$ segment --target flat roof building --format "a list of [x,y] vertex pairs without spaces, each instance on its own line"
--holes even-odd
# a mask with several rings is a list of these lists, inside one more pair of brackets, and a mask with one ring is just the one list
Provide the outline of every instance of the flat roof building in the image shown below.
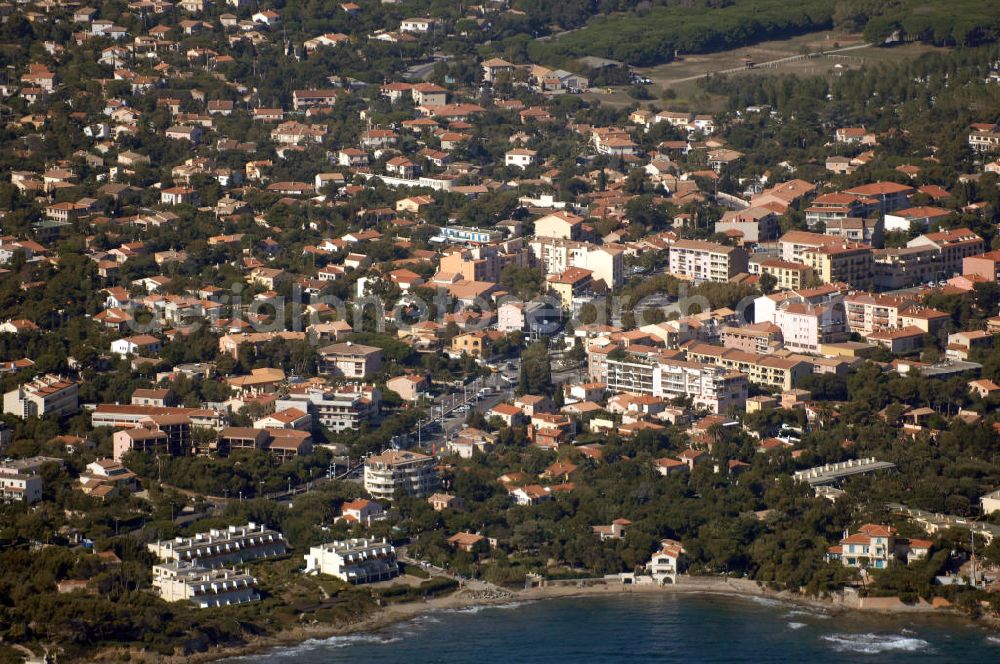
[[831,484],[851,476],[895,468],[895,463],[879,461],[873,458],[855,459],[811,468],[794,473],[794,479],[807,482],[812,486],[817,486]]
[[370,457],[365,461],[364,476],[364,487],[376,500],[392,500],[397,490],[419,497],[426,497],[435,492],[439,484],[439,479],[435,470],[435,460],[432,456],[410,451],[389,451],[379,455]]
[[318,573],[333,576],[353,584],[371,583],[391,579],[399,575],[399,568],[394,547],[384,539],[380,540],[358,538],[324,544],[310,548],[309,554],[304,556],[306,563],[306,573]]
[[199,608],[207,608],[258,601],[260,597],[257,591],[257,580],[247,572],[241,572],[234,569],[212,569],[189,563],[175,561],[156,565],[152,569],[153,579],[152,584],[162,599],[168,602],[189,601]]
[[244,526],[231,526],[227,529],[212,529],[206,533],[199,533],[191,537],[177,537],[173,539],[149,543],[147,547],[155,555],[165,561],[196,563],[201,566],[212,568],[282,555],[286,552],[286,543],[281,533],[251,522]]

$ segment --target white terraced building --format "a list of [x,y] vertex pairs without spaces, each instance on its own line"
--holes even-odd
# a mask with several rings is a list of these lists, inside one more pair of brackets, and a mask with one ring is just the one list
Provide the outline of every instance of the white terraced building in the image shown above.
[[390,579],[399,575],[399,570],[394,547],[384,539],[380,540],[358,538],[333,542],[310,548],[310,553],[304,556],[306,563],[306,573],[318,573],[330,575],[353,584],[371,583]]
[[153,566],[153,586],[165,601],[171,602],[188,600],[200,608],[216,607],[258,601],[257,580],[248,573],[230,569],[212,569],[188,563],[178,562],[171,562]]
[[282,555],[286,552],[286,541],[281,533],[251,522],[244,526],[231,526],[227,529],[213,529],[206,533],[199,533],[191,537],[179,537],[147,544],[148,549],[162,560],[169,562],[195,563],[204,567],[213,568]]

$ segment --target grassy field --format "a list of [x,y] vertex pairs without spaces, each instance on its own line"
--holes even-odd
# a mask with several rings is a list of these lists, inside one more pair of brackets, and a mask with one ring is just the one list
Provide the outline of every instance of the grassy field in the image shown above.
[[[780,74],[795,74],[805,76],[832,76],[844,68],[854,68],[878,62],[893,62],[941,49],[921,43],[912,43],[891,48],[866,47],[860,34],[846,34],[824,31],[782,40],[770,41],[719,53],[686,55],[671,63],[647,68],[635,68],[636,73],[653,81],[650,91],[657,99],[642,102],[643,106],[669,106],[680,110],[689,109],[704,112],[714,112],[720,110],[724,100],[705,93],[699,84],[699,79],[710,73],[726,72],[730,75],[753,76]],[[626,94],[626,87],[605,89],[593,89],[586,94],[587,99],[618,107],[626,107],[636,102]],[[849,50],[824,56],[794,59],[769,65],[765,63],[810,53],[826,52],[845,48]],[[668,101],[661,100],[662,94],[665,89],[672,89],[676,97]],[[744,69],[743,60],[746,56],[750,58],[758,65],[752,69]]]

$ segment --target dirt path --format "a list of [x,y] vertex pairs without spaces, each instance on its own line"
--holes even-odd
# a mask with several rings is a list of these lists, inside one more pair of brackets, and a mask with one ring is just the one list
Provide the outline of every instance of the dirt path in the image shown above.
[[[753,69],[770,68],[786,63],[815,57],[831,55],[870,47],[874,44],[864,43],[845,47],[834,49],[787,56],[754,64]],[[713,70],[695,75],[674,79],[663,79],[662,83],[666,85],[682,83],[701,79],[713,75],[727,74],[748,71],[748,67],[732,67],[727,69]]]

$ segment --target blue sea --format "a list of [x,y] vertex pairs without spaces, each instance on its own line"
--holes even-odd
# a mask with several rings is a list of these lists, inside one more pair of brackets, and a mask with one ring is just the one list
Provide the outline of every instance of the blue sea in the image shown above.
[[834,613],[763,598],[736,598],[707,595],[638,595],[568,598],[430,613],[371,634],[357,634],[307,642],[229,661],[268,664],[324,664],[377,662],[381,664],[482,664],[486,662],[555,664],[665,662],[692,664],[719,662],[794,662],[798,664],[901,663],[928,663],[997,664],[1000,660],[1000,636],[955,618],[939,616],[892,616]]

